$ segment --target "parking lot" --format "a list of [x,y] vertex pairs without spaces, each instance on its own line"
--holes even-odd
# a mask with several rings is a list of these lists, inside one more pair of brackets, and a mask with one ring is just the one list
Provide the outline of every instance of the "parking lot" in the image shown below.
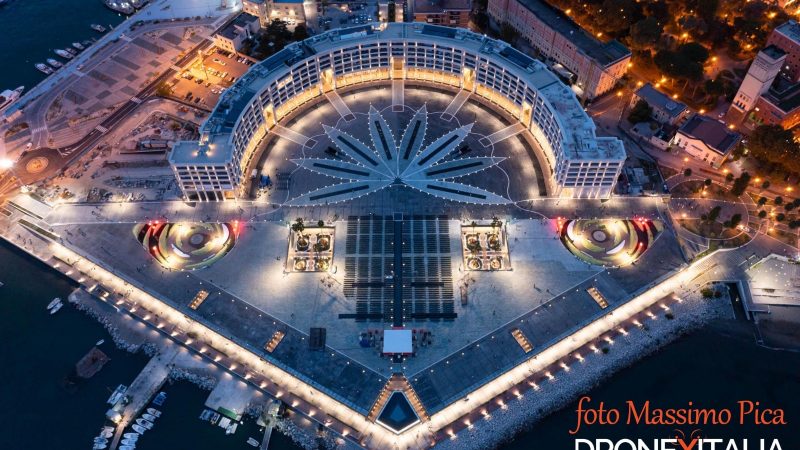
[[246,72],[255,61],[237,54],[231,54],[221,49],[213,48],[202,55],[202,62],[198,57],[179,74],[175,76],[170,87],[170,96],[182,102],[191,104],[197,107],[210,110],[216,105],[222,92]]

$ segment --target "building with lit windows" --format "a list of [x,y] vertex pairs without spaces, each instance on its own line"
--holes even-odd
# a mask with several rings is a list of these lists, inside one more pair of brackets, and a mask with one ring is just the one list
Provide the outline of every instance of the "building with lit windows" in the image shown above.
[[436,25],[467,28],[469,24],[471,8],[471,0],[415,0],[412,4],[414,21],[419,22],[423,22]]
[[554,65],[558,65],[559,72],[566,70],[573,75],[573,87],[582,99],[592,99],[612,90],[620,78],[625,75],[630,63],[631,51],[616,40],[603,42],[588,33],[561,11],[541,0],[489,0],[487,10],[488,16],[498,24],[507,23],[519,33],[520,38],[524,39]]
[[467,30],[416,23],[390,23],[333,30],[290,45],[252,68],[226,91],[202,127],[200,141],[182,142],[175,146],[169,160],[185,197],[192,200],[221,200],[244,196],[245,175],[252,169],[254,157],[273,128],[292,112],[331,91],[361,83],[406,80],[437,84],[469,92],[513,116],[530,134],[545,156],[542,170],[553,187],[548,195],[570,198],[606,198],[611,195],[626,157],[622,143],[618,138],[596,136],[594,123],[584,110],[574,93],[542,63],[521,53],[505,43]]
[[256,16],[246,13],[242,13],[232,22],[226,26],[214,35],[214,46],[231,53],[236,53],[241,49],[244,42],[252,37],[259,29],[259,20]]

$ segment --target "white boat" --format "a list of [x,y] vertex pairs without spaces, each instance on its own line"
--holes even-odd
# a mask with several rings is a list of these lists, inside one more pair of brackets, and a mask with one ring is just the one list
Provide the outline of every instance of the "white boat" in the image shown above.
[[74,42],[71,44],[73,48],[79,51],[81,51],[85,49],[85,48],[82,44],[77,42]]
[[136,442],[137,442],[140,435],[137,433],[128,433],[133,435],[136,437],[124,437],[122,441],[124,444],[127,440],[130,443],[134,443],[134,444],[128,444],[131,445],[135,445],[135,443]]
[[107,448],[107,444],[99,443],[98,444],[94,444],[92,448],[94,450],[103,450]]
[[78,54],[77,50],[74,49],[69,47],[66,47],[65,50],[67,52],[74,56]]
[[71,59],[75,56],[74,55],[64,50],[60,49],[57,49],[53,51],[58,55],[66,59]]
[[126,439],[121,440],[121,442],[122,446],[134,446],[134,448],[136,444],[136,440]]
[[102,345],[104,343],[104,339],[99,339],[101,340],[97,341],[95,345],[98,346]]
[[52,315],[56,313],[63,307],[63,303],[58,303],[57,305],[50,310],[50,314]]
[[97,24],[93,24],[89,26],[94,30],[98,32],[103,33],[107,30],[106,29],[104,26]]
[[148,413],[144,413],[141,417],[150,422],[155,422],[155,421],[157,417]]
[[111,438],[113,435],[114,428],[112,427],[107,426],[102,428],[100,433],[100,437],[107,438]]
[[52,74],[54,72],[53,69],[46,65],[42,63],[38,63],[36,64],[35,65],[36,69],[48,75]]
[[49,65],[57,69],[63,67],[63,64],[60,62],[52,58],[48,58],[46,61]]
[[250,436],[246,442],[248,444],[254,447],[259,447],[259,441],[251,437]]
[[49,310],[56,306],[57,304],[62,302],[62,301],[59,297],[55,297],[47,306],[48,311]]
[[152,429],[153,425],[153,423],[146,420],[140,417],[136,419],[136,424],[148,430]]
[[24,86],[20,86],[14,90],[5,90],[0,93],[0,112],[9,106],[19,98],[24,89]]
[[124,438],[129,439],[137,440],[141,434],[133,432],[127,432],[129,433],[124,433],[123,436]]
[[139,434],[144,434],[147,429],[137,424],[134,424],[130,427]]
[[135,448],[135,446],[127,445],[122,445],[118,448],[121,450],[134,450]]
[[95,445],[100,444],[107,444],[109,439],[98,437],[93,440]]
[[156,417],[157,418],[161,416],[161,411],[158,410],[154,408],[147,408],[147,413],[148,413]]

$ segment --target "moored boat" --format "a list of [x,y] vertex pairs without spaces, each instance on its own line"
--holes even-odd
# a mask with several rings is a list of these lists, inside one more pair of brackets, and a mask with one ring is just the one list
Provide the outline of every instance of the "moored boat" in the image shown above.
[[94,30],[98,32],[103,33],[107,30],[106,29],[104,26],[97,24],[91,24],[90,27]]
[[148,430],[152,429],[153,425],[153,423],[146,420],[140,417],[136,419],[136,424]]
[[85,48],[82,44],[77,42],[74,42],[71,44],[73,48],[79,51],[81,51],[85,49]]
[[150,422],[155,422],[156,418],[156,417],[150,414],[146,413],[143,413],[141,417]]
[[146,412],[156,417],[157,418],[161,416],[161,411],[157,410],[159,409],[151,408],[147,408]]
[[24,90],[24,86],[20,86],[14,90],[5,90],[0,93],[0,111],[2,111],[9,106],[19,98]]
[[51,309],[57,305],[57,304],[62,302],[62,301],[59,297],[55,297],[46,307],[48,310]]
[[147,430],[147,429],[137,424],[134,424],[130,427],[139,434],[144,434]]
[[64,50],[60,49],[53,50],[57,55],[62,57],[66,59],[71,59],[75,56],[74,55]]
[[46,61],[48,65],[49,65],[56,69],[63,67],[63,64],[60,62],[52,58],[48,58]]
[[50,314],[52,315],[56,313],[63,307],[63,303],[59,303],[51,309],[50,310]]
[[36,69],[48,75],[52,74],[54,72],[53,69],[46,65],[42,63],[38,63],[36,64],[35,65]]

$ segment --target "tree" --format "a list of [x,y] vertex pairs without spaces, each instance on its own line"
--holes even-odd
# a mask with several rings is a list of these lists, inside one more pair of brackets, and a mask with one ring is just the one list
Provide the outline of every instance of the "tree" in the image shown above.
[[735,180],[731,189],[731,193],[736,196],[740,196],[744,193],[748,186],[751,177],[748,172],[744,172]]
[[766,204],[768,200],[767,198],[762,196],[762,197],[759,198],[757,202],[759,206],[762,206]]
[[631,110],[628,116],[628,121],[634,124],[650,121],[653,109],[645,100],[639,99]]
[[303,24],[297,24],[293,32],[293,40],[298,41],[304,40],[305,39],[309,37],[309,35],[306,26]]
[[781,196],[777,196],[774,200],[774,204],[779,206],[780,205],[783,203],[783,198]]
[[762,189],[767,189],[769,188],[771,184],[769,180],[765,180],[761,185]]
[[171,95],[172,91],[171,87],[166,83],[161,83],[158,87],[156,92],[158,96],[163,97],[168,97]]
[[660,38],[663,32],[663,25],[654,17],[646,17],[646,18],[637,22],[631,26],[630,33],[630,41],[631,47],[635,50],[647,50],[653,48]]
[[738,225],[739,225],[742,219],[742,215],[737,213],[732,216],[729,222],[730,222],[730,228],[734,228]]
[[800,169],[800,162],[797,161],[797,156],[800,152],[800,147],[794,140],[792,132],[788,130],[784,130],[780,125],[759,125],[750,136],[747,144],[752,156],[760,160],[777,164],[789,170],[796,170]]
[[781,213],[778,213],[776,216],[776,221],[780,222],[784,221],[786,217],[785,214]]
[[713,181],[709,178],[708,178],[704,181],[704,185],[707,186],[707,187],[712,185]]
[[692,174],[692,169],[690,168],[688,168],[684,170],[683,175],[686,177],[690,177]]
[[730,182],[734,180],[734,175],[732,173],[728,173],[725,178],[727,182]]
[[639,6],[635,0],[604,0],[598,12],[594,17],[596,28],[611,34],[623,34],[628,31],[639,12]]
[[767,216],[767,212],[763,210],[761,210],[760,212],[759,210],[758,217],[762,219],[763,219]]
[[721,212],[721,207],[719,206],[715,206],[715,207],[711,209],[708,215],[708,221],[711,222],[716,221],[716,220],[719,216]]

